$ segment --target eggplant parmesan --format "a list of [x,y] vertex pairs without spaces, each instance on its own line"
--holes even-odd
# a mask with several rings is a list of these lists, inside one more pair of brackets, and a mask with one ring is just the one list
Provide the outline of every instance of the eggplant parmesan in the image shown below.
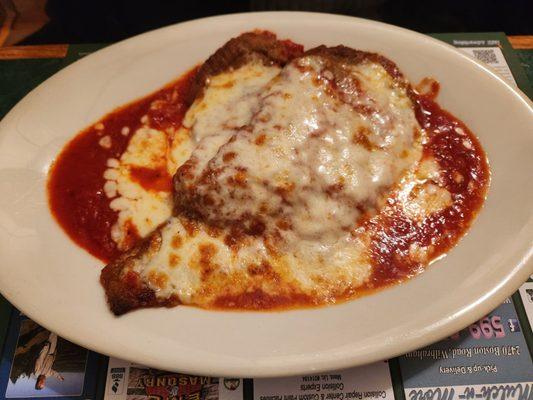
[[[52,171],[49,186],[51,208],[59,222],[76,242],[109,263],[102,271],[101,280],[112,311],[118,315],[137,308],[183,304],[206,308],[263,310],[324,305],[344,301],[412,277],[455,244],[466,231],[483,203],[489,180],[488,166],[481,145],[465,125],[435,103],[437,83],[414,89],[395,64],[383,56],[342,46],[321,46],[304,52],[302,46],[278,39],[270,32],[249,32],[229,41],[200,66],[161,91],[112,113],[76,137],[60,154]],[[68,174],[73,166],[89,173],[82,185]]]

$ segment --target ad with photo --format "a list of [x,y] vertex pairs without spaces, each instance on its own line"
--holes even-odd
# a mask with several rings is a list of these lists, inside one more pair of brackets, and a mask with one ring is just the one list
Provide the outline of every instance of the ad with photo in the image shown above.
[[6,399],[45,398],[73,398],[86,397],[95,393],[96,389],[97,370],[100,356],[62,338],[21,315],[14,309],[14,315],[9,330],[0,365],[0,395]]

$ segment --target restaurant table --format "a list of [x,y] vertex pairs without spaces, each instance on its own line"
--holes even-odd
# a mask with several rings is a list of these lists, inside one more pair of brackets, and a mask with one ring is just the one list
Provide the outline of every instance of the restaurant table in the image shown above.
[[[518,291],[487,316],[447,339],[397,358],[347,370],[284,378],[254,379],[198,377],[172,372],[160,371],[86,350],[58,337],[27,318],[0,296],[0,398],[26,398],[41,397],[54,398],[131,400],[136,399],[217,400],[341,400],[364,399],[431,400],[476,399],[533,399],[532,327],[533,321],[533,279],[529,279]],[[105,46],[105,44],[16,46],[0,48],[0,119],[33,88],[67,65]],[[510,84],[517,86],[533,99],[533,36],[506,36],[502,33],[452,33],[432,35],[487,63]],[[51,360],[44,389],[36,389],[38,359]],[[62,380],[50,371],[61,374]]]

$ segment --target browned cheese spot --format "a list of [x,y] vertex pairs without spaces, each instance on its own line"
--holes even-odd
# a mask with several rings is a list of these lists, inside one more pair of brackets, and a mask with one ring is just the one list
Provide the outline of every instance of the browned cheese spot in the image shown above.
[[183,243],[183,241],[182,237],[178,234],[177,234],[172,238],[171,243],[172,248],[177,249],[181,247]]
[[223,161],[226,162],[232,161],[236,156],[236,153],[234,152],[228,152],[223,155]]
[[294,189],[295,187],[295,183],[293,182],[284,182],[284,183],[280,185],[275,188],[275,193],[282,197],[282,198],[286,198]]
[[286,231],[291,229],[292,228],[292,224],[289,218],[285,217],[277,220],[276,225],[280,230]]
[[263,133],[264,134],[260,134],[255,140],[255,144],[259,146],[263,145],[265,143],[266,139],[266,135]]
[[414,127],[413,130],[413,136],[416,141],[418,141],[420,139],[421,135],[421,130],[416,127]]
[[330,185],[326,188],[326,192],[329,196],[333,196],[334,194],[339,193],[344,189],[344,182],[342,181],[340,181],[335,184],[331,185]]
[[258,117],[258,121],[262,123],[265,123],[269,121],[271,117],[270,115],[262,115]]
[[169,279],[167,275],[163,273],[155,271],[150,271],[148,274],[148,280],[151,285],[163,289],[168,281],[168,279]]
[[206,233],[210,236],[214,238],[217,238],[221,236],[222,234],[222,229],[212,225],[206,225]]
[[233,176],[228,177],[227,182],[229,184],[233,186],[246,187],[246,181],[247,175],[245,171],[239,171],[236,172]]
[[169,261],[169,266],[173,268],[177,266],[181,260],[179,256],[178,255],[174,253],[170,253],[168,263]]
[[211,243],[203,243],[198,246],[199,260],[199,265],[201,272],[201,276],[202,280],[206,280],[213,271],[219,267],[216,263],[213,263],[213,258],[217,252],[217,248]]
[[370,141],[368,137],[370,133],[369,129],[365,127],[359,127],[352,137],[352,141],[354,144],[358,144],[364,147],[366,150],[371,151],[374,147],[374,146]]
[[250,276],[255,277],[259,277],[263,279],[267,279],[273,281],[278,282],[280,279],[279,275],[275,272],[273,268],[269,262],[264,260],[259,264],[252,264],[248,265],[247,269]]
[[131,220],[131,219],[126,221],[124,225],[125,231],[125,235],[126,237],[123,243],[124,248],[127,250],[133,247],[139,240],[141,236],[140,235],[135,224],[134,224]]
[[197,222],[193,220],[182,218],[181,222],[185,229],[189,237],[193,237],[197,235],[199,228]]
[[230,81],[229,81],[220,87],[224,88],[228,88],[228,89],[233,87],[235,83],[236,82],[232,80]]

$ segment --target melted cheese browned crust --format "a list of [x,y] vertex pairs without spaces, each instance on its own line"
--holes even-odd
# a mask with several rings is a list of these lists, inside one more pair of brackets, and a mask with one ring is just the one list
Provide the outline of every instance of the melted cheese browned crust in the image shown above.
[[[180,93],[190,102],[195,100],[182,129],[177,130],[172,126],[165,129],[150,123],[150,118],[146,114],[140,118],[141,126],[130,132],[130,127],[124,126],[121,132],[125,137],[131,134],[126,150],[117,158],[109,158],[104,176],[106,182],[103,189],[107,197],[111,199],[110,208],[119,214],[111,229],[111,237],[121,252],[129,249],[138,236],[145,237],[171,216],[173,205],[172,196],[167,187],[155,184],[144,185],[133,175],[137,171],[149,170],[155,171],[164,178],[173,176],[179,166],[189,158],[192,150],[200,139],[196,136],[196,144],[191,141],[190,128],[198,123],[194,130],[205,132],[213,132],[223,119],[227,127],[239,127],[250,119],[254,103],[246,96],[251,92],[256,91],[281,71],[282,66],[293,57],[301,53],[301,47],[287,42],[279,42],[273,33],[257,31],[244,34],[237,38],[231,40],[206,61],[195,75],[191,89],[186,93]],[[105,135],[100,141],[101,146],[109,145],[110,137]],[[156,100],[150,106],[151,111],[161,106],[161,100]],[[204,118],[205,111],[211,115],[209,119]],[[200,126],[206,122],[211,126]],[[231,114],[232,118],[226,118]]]
[[211,78],[229,71],[238,69],[246,64],[258,62],[265,66],[283,66],[295,57],[301,55],[303,47],[287,40],[283,41],[277,39],[276,35],[268,31],[258,31],[244,33],[237,37],[230,40],[205,61],[198,72],[192,89],[189,95],[191,102],[202,97],[204,90],[209,86],[209,82]]
[[[138,137],[144,138],[144,131],[135,133],[126,152],[120,160],[112,160],[106,173],[106,192],[111,197],[118,196],[112,203],[112,208],[121,212],[112,232],[119,248],[127,247],[126,235],[131,223],[143,238],[148,234],[147,229],[154,228],[153,222],[162,221],[170,216],[167,212],[167,202],[164,192],[154,193],[143,189],[129,178],[130,164],[143,166],[146,151],[156,154],[161,154],[161,158],[166,158],[168,171],[171,175],[191,154],[191,145],[201,146],[201,136],[196,134],[193,143],[190,139],[190,131],[194,126],[196,131],[211,133],[218,123],[224,122],[226,127],[235,128],[240,127],[248,121],[255,110],[253,101],[249,101],[249,94],[258,90],[277,74],[288,61],[302,53],[303,47],[292,42],[278,40],[274,34],[264,31],[247,32],[229,41],[204,62],[195,77],[193,85],[187,96],[192,104],[180,130],[171,136],[171,143],[166,156],[149,142],[136,147]],[[112,310],[119,314],[131,309],[165,304],[166,300],[158,301],[153,290],[142,279],[134,279],[135,275],[128,273],[128,265],[141,254],[149,254],[148,248],[155,249],[154,245],[147,247],[147,243],[158,243],[160,238],[158,230],[136,247],[116,260],[103,270],[101,280],[105,288]],[[202,118],[206,111],[210,114],[210,119]],[[165,136],[165,132],[155,132],[152,128],[153,133]],[[153,211],[157,208],[159,212],[155,215]]]
[[[182,303],[208,307],[264,309],[278,306],[331,303],[355,294],[373,273],[369,250],[370,234],[361,228],[361,222],[376,214],[392,195],[405,200],[413,219],[449,206],[449,192],[437,185],[438,171],[431,176],[433,160],[423,157],[422,147],[427,135],[417,122],[412,90],[395,65],[384,57],[343,47],[313,49],[282,66],[289,59],[270,38],[269,45],[257,45],[228,43],[232,51],[219,50],[200,71],[196,98],[186,116],[183,127],[195,145],[191,155],[174,176],[174,215],[137,247],[106,267],[101,277],[112,311],[119,315],[134,308]],[[412,257],[424,258],[424,248],[412,250]],[[216,58],[230,64],[230,68],[220,67]]]
[[[220,133],[220,129],[212,129],[216,134],[205,137],[175,177],[175,207],[178,214],[186,213],[217,227],[232,226],[249,234],[261,234],[265,231],[271,236],[284,231],[294,232],[297,240],[305,239],[334,242],[355,224],[361,215],[375,209],[380,197],[389,191],[406,169],[421,156],[421,132],[405,82],[389,73],[381,59],[373,55],[341,47],[329,49],[321,47],[290,63],[252,102],[258,102],[257,111],[247,125]],[[192,133],[206,136],[200,129]]]

